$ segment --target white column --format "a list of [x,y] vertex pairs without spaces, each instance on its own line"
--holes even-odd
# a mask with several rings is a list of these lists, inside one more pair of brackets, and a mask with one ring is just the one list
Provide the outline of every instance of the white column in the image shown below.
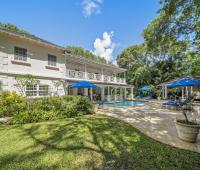
[[115,94],[114,97],[116,102],[117,100],[117,88],[115,88],[115,92],[114,90]]
[[166,98],[165,97],[164,90],[164,86],[162,86],[162,99]]
[[101,78],[102,76],[102,81],[104,81],[104,76],[103,69],[101,69],[101,76],[102,74]]
[[110,100],[110,86],[108,86],[107,99],[109,102]]
[[123,100],[123,96],[122,98],[123,95],[122,92],[122,88],[120,88],[120,100]]
[[84,88],[84,96],[88,96],[88,88]]
[[125,86],[124,93],[124,95],[125,101],[127,97],[126,92],[126,88]]
[[182,87],[182,102],[184,99],[184,87]]
[[105,91],[105,87],[101,87],[101,101],[104,101],[105,99],[105,95],[104,97]]
[[188,86],[186,86],[186,96],[188,99]]
[[191,85],[191,95],[193,95],[193,87]]
[[93,91],[91,87],[90,89],[90,96],[92,102],[93,100]]
[[133,87],[131,87],[131,98],[133,101]]
[[165,86],[165,99],[169,98],[168,97],[167,86]]

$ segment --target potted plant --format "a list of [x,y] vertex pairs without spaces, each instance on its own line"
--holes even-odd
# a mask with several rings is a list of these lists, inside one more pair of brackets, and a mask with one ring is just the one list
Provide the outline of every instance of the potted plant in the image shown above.
[[178,135],[179,138],[185,141],[190,142],[196,142],[197,137],[199,133],[200,125],[196,120],[189,120],[188,115],[188,113],[190,113],[194,111],[194,110],[191,103],[189,104],[187,104],[182,107],[182,111],[184,116],[184,119],[176,119],[175,123]]

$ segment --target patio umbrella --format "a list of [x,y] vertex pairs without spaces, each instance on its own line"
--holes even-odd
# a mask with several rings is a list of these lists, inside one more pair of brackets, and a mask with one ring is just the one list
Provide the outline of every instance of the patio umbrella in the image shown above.
[[144,86],[138,89],[140,91],[149,91],[153,89],[149,86]]
[[70,85],[71,88],[96,88],[97,86],[92,83],[84,81],[79,81],[81,82],[77,82]]
[[179,80],[171,83],[166,86],[173,88],[177,87],[192,86],[200,86],[200,81],[195,80],[191,78],[183,78]]

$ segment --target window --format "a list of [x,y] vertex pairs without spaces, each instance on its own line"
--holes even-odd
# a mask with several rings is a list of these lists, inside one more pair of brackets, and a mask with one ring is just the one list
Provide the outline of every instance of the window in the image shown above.
[[22,48],[18,47],[14,47],[14,60],[27,61],[27,49]]
[[49,90],[47,89],[49,89],[48,85],[39,85],[39,96],[48,96],[49,92]]
[[26,88],[26,96],[30,97],[33,96],[37,96],[37,85],[27,85]]
[[49,86],[47,85],[27,85],[26,88],[26,96],[30,97],[39,96],[48,96],[49,94]]
[[55,67],[56,66],[57,58],[56,56],[52,55],[49,54],[48,57],[48,65],[50,66],[54,66]]

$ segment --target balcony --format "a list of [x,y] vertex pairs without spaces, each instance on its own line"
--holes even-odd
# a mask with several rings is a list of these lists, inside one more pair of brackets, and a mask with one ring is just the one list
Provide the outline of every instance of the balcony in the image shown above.
[[72,70],[67,70],[67,78],[71,79],[72,80],[84,80],[88,81],[101,82],[117,84],[126,84],[126,80],[123,78],[116,77],[112,76],[105,75],[94,73],[85,72]]

